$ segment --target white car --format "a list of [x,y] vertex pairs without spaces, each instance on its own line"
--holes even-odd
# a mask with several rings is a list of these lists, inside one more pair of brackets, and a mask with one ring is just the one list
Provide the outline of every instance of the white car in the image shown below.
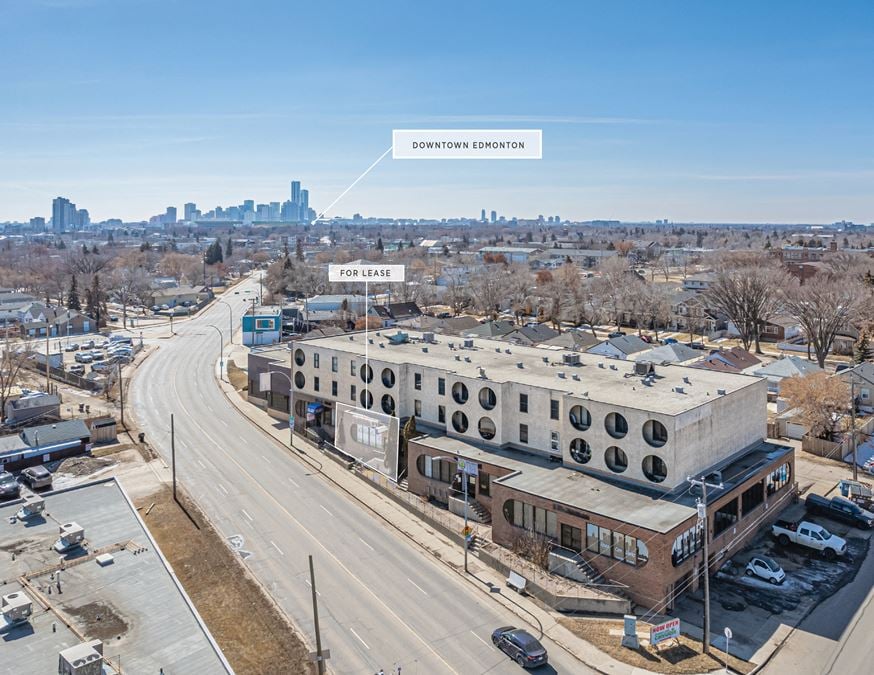
[[773,560],[764,556],[754,556],[749,562],[745,570],[746,576],[753,577],[757,577],[775,585],[782,584],[786,577],[784,570]]

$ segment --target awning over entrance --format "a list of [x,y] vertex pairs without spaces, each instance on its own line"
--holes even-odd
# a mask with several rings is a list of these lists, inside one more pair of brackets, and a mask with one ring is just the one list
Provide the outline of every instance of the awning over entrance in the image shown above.
[[311,402],[307,404],[307,414],[316,414],[322,412],[324,409],[322,403],[316,402]]

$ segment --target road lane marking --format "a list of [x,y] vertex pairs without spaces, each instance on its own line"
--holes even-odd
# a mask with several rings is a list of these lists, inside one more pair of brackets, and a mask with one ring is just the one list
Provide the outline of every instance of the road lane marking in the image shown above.
[[333,515],[324,505],[320,504],[319,503],[320,508],[322,508],[328,515],[333,516]]
[[261,456],[263,460],[269,464],[271,464],[271,462],[263,453]]
[[251,515],[244,509],[241,509],[241,513],[250,521],[253,521],[253,519]]
[[375,549],[366,541],[360,537],[358,537],[359,539],[362,543],[373,551],[375,551]]
[[295,487],[300,488],[300,486],[295,480],[290,477],[288,477],[288,481],[292,483]]
[[478,634],[471,630],[470,633],[486,646],[490,645],[478,635]]
[[350,630],[355,637],[369,650],[370,648],[368,644],[362,639],[354,629],[350,627]]
[[[305,578],[304,577],[304,582],[311,588],[312,586],[311,581]],[[321,595],[320,591],[316,590],[316,595],[320,597]]]
[[223,491],[225,495],[229,495],[229,493],[227,489],[221,483],[217,483],[218,487]]
[[407,578],[408,581],[421,592],[425,595],[428,596],[429,594],[417,584],[411,580],[412,579]]
[[205,464],[199,459],[196,459],[197,463],[201,466],[202,469],[206,470],[207,468]]
[[270,539],[270,544],[282,555],[284,555],[284,552],[271,540]]

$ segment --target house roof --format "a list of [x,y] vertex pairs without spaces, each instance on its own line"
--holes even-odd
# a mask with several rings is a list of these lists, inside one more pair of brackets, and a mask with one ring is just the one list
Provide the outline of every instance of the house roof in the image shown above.
[[607,340],[606,343],[612,346],[622,353],[628,355],[651,349],[651,345],[635,335],[625,335]]
[[559,335],[558,331],[546,325],[540,324],[532,326],[524,326],[504,335],[502,339],[513,341],[511,340],[522,339],[527,340],[533,343],[539,343]]
[[698,358],[700,352],[680,343],[674,343],[655,347],[645,351],[636,353],[633,358],[634,361],[646,363],[683,363]]
[[422,311],[415,302],[401,302],[399,303],[392,303],[388,305],[388,309],[392,317],[396,320],[413,317],[420,316],[424,313]]
[[785,328],[796,326],[800,325],[799,324],[798,320],[791,316],[787,315],[775,315],[766,321],[771,324],[781,326]]
[[787,377],[802,376],[823,370],[816,363],[796,356],[786,356],[762,368],[756,370],[753,374],[771,379],[782,379]]
[[503,320],[489,321],[468,330],[463,331],[465,335],[470,335],[480,337],[499,337],[508,334],[514,330],[515,326],[512,322]]
[[568,330],[542,341],[540,344],[544,346],[551,346],[562,347],[566,349],[583,350],[600,343],[600,340],[594,337],[589,333],[579,330]]
[[730,349],[714,351],[692,366],[699,368],[704,368],[724,372],[739,372],[757,365],[762,361],[748,351],[736,345]]
[[24,429],[21,433],[22,438],[30,447],[50,445],[83,438],[90,438],[90,431],[83,421],[79,419],[73,419]]

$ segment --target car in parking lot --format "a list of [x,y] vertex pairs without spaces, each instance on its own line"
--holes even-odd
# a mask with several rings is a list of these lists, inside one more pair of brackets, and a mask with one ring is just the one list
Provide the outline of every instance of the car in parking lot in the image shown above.
[[697,350],[705,350],[706,348],[705,343],[697,341],[688,342],[684,343],[684,344],[692,349]]
[[151,308],[151,311],[157,313],[155,312],[159,312],[161,310],[161,306],[157,305],[153,305]]
[[836,496],[830,499],[816,494],[809,494],[805,500],[805,506],[808,513],[820,515],[864,529],[871,529],[874,524],[874,513],[866,510],[849,499],[841,496]]
[[89,352],[79,352],[74,357],[76,362],[81,364],[85,364],[90,363],[94,360],[92,356]]
[[51,487],[52,483],[52,474],[42,465],[33,466],[25,468],[21,473],[19,479],[26,484],[33,490],[44,488]]
[[116,315],[112,315],[109,317],[109,321],[112,322],[117,322],[119,321],[119,317]]
[[14,476],[8,472],[0,472],[0,499],[13,499],[18,497],[20,492],[20,487]]
[[810,521],[792,522],[778,519],[772,526],[772,535],[781,546],[785,547],[792,543],[821,552],[825,558],[832,560],[839,556],[844,556],[847,551],[847,542],[842,538],[829,532],[826,528]]
[[673,344],[677,344],[678,340],[674,338],[669,338],[662,339],[662,344],[666,345]]
[[765,556],[755,555],[748,563],[745,570],[745,575],[749,577],[757,577],[775,585],[782,584],[786,577],[784,570],[771,558]]
[[64,351],[69,352],[74,352],[79,350],[79,346],[78,343],[69,343],[64,347]]
[[546,650],[538,640],[526,630],[516,628],[512,626],[506,626],[493,630],[492,639],[493,644],[524,668],[531,668],[543,665],[548,662],[548,655]]
[[73,374],[78,375],[84,375],[85,371],[85,366],[77,363],[78,364],[71,364],[67,369],[67,371]]
[[622,331],[615,331],[608,334],[608,337],[612,339],[624,336],[626,336],[626,332]]
[[103,372],[107,372],[111,370],[114,364],[108,361],[101,362],[95,363],[91,366],[92,372],[99,373]]

